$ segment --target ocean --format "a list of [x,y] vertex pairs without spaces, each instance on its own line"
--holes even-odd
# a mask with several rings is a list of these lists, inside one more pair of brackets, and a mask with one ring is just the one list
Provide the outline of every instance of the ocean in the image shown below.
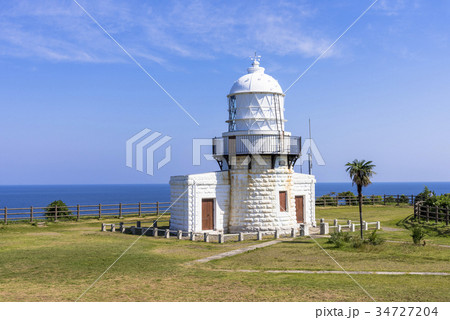
[[[157,184],[137,185],[125,184],[123,185],[35,185],[13,186],[0,186],[0,207],[19,208],[24,208],[32,206],[39,207],[43,207],[56,200],[62,200],[68,205],[74,205],[131,203],[143,202],[150,203],[158,201],[163,202],[170,202],[170,188],[168,184]],[[367,195],[381,195],[385,194],[392,195],[402,194],[409,195],[415,195],[421,192],[425,186],[433,190],[438,194],[450,193],[450,182],[392,182],[386,183],[378,182],[372,184],[363,190],[363,193]],[[337,193],[350,190],[356,194],[356,188],[349,183],[319,183],[316,184],[316,195],[319,196],[333,192]]]

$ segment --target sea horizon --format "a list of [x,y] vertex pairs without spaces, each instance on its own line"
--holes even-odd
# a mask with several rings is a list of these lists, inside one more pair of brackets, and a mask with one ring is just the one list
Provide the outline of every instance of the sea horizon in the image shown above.
[[[132,203],[139,203],[170,202],[170,184],[157,184],[56,184],[34,185],[0,185],[0,207],[23,208],[32,206],[39,207],[43,207],[56,200],[62,200],[68,205],[74,205]],[[364,195],[415,195],[423,191],[425,186],[439,194],[450,193],[450,182],[375,182],[362,190]],[[356,186],[352,186],[352,182],[316,182],[316,196],[321,196],[325,194],[351,191],[356,194]]]

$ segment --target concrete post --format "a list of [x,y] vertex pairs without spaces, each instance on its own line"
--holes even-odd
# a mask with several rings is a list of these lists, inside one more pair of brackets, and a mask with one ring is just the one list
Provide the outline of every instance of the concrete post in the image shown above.
[[352,223],[352,221],[350,220],[348,220],[347,223],[348,226],[350,227]]
[[363,220],[363,230],[367,231],[368,229],[368,225],[365,220],[364,222]]
[[164,237],[168,239],[169,237],[170,239],[170,231],[171,230],[167,229],[165,231]]
[[309,234],[309,229],[307,225],[305,224],[301,224],[300,227],[300,236],[308,236]]
[[154,227],[153,230],[153,235],[154,237],[158,237],[158,228]]
[[111,229],[110,230],[111,232],[115,232],[115,224],[111,224]]
[[193,241],[195,240],[195,236],[194,232],[190,232],[190,240]]
[[334,226],[336,226],[337,228],[338,224],[338,219],[334,219]]
[[209,242],[209,234],[208,233],[204,233],[204,242]]
[[322,235],[329,234],[329,224],[327,223],[321,223],[320,226],[320,234]]
[[258,231],[257,236],[257,240],[262,240],[262,232],[260,231]]
[[293,228],[291,230],[291,237],[294,238],[296,237],[296,230],[297,229]]
[[101,230],[102,232],[106,231],[106,224],[104,223],[102,223]]
[[337,232],[341,232],[342,228],[341,225],[338,225],[337,228]]
[[274,237],[275,239],[279,239],[279,235],[280,237],[279,232],[277,228],[274,233]]
[[379,230],[381,229],[381,226],[380,221],[377,221],[376,224],[376,229]]
[[178,230],[177,233],[177,238],[178,240],[182,240],[182,230]]
[[239,232],[238,241],[244,241],[244,234],[241,232]]
[[224,243],[225,242],[224,235],[225,234],[220,233],[218,236],[219,243]]
[[120,231],[122,233],[124,233],[125,229],[123,222],[120,222],[119,232]]
[[355,232],[355,224],[352,223],[350,227],[350,231],[353,232]]

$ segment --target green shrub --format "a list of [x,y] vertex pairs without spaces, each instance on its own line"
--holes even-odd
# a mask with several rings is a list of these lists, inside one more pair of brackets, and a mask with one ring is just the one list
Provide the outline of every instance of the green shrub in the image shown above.
[[68,208],[68,206],[61,200],[56,200],[58,201],[54,201],[48,205],[45,209],[45,213],[44,213],[48,220],[49,219],[54,219],[56,210],[57,210],[57,214],[58,218],[63,217],[69,217],[73,214],[72,213]]
[[412,228],[411,236],[414,243],[415,244],[420,244],[421,240],[423,240],[426,235],[426,234],[422,227],[418,225],[417,225]]
[[358,203],[357,197],[356,196],[353,192],[349,191],[345,191],[345,192],[338,193],[338,198],[339,200],[343,200],[343,204],[341,201],[341,205],[357,205]]
[[330,243],[335,244],[333,245],[337,248],[340,248],[344,246],[345,242],[343,238],[343,232],[332,232],[334,233],[330,234],[330,237],[327,242]]
[[403,195],[400,195],[399,199],[399,203],[409,204],[410,200],[410,197],[407,196],[402,194]]
[[367,239],[367,242],[372,245],[380,245],[384,243],[385,241],[385,239],[380,236],[377,232],[377,230],[374,230],[369,236]]
[[365,243],[360,237],[356,236],[351,238],[351,242],[350,242],[352,247],[355,248],[361,248]]

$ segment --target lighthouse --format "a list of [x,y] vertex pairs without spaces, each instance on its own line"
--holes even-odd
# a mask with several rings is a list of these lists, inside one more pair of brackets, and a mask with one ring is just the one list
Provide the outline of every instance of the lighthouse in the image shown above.
[[260,57],[255,55],[247,73],[234,82],[227,96],[228,106],[227,110],[228,116],[226,121],[228,130],[212,140],[212,153],[221,171],[171,177],[171,198],[173,205],[171,211],[171,228],[195,232],[224,232],[228,233],[266,231],[290,232],[293,228],[297,228],[301,225],[307,227],[315,224],[315,176],[294,172],[294,165],[301,155],[301,137],[291,135],[285,128],[284,106],[285,96],[277,80],[265,73],[265,69],[260,66]]

